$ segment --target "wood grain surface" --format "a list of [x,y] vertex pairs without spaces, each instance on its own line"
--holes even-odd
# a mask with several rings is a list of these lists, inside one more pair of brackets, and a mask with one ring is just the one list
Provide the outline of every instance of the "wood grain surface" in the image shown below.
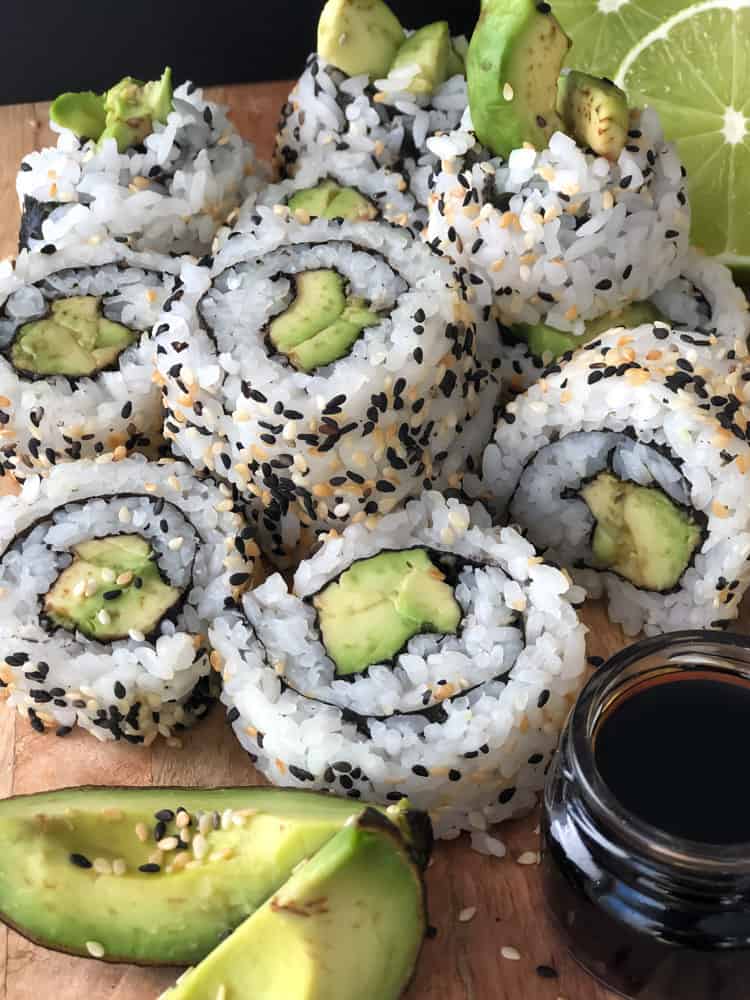
[[[497,829],[509,849],[505,860],[481,858],[463,840],[439,845],[428,875],[430,914],[438,935],[426,943],[408,1000],[614,1000],[581,971],[558,943],[544,915],[537,865],[518,865],[521,853],[538,850],[535,815]],[[102,742],[77,731],[63,740],[33,732],[26,722],[0,707],[0,796],[82,784],[191,785],[251,785],[263,782],[239,748],[218,707],[205,722],[185,735],[183,748],[175,751],[158,742],[148,749]],[[151,1000],[177,976],[175,970],[149,970],[70,958],[36,947],[10,931],[0,927],[0,1000],[37,1000],[42,997],[60,1000]],[[22,154],[50,141],[46,104],[0,108],[0,256],[14,253],[19,220],[13,180]],[[289,85],[276,83],[212,89],[211,98],[230,104],[239,131],[256,142],[260,156],[269,156],[275,123]],[[590,604],[582,613],[590,628],[588,654],[607,657],[625,644],[620,629],[610,625],[600,605]],[[543,979],[535,972],[538,965],[552,966],[559,974],[557,979]],[[521,957],[516,962],[500,955],[504,946],[516,947]],[[458,922],[460,910],[476,906],[476,914],[470,922]],[[750,628],[750,610],[746,605],[741,628]]]

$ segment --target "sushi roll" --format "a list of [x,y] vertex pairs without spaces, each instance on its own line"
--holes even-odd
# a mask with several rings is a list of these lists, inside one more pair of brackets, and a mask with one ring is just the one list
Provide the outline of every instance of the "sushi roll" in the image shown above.
[[427,219],[428,179],[437,161],[424,145],[428,135],[457,128],[468,101],[464,72],[465,38],[451,38],[447,22],[434,22],[415,32],[406,32],[382,0],[366,3],[328,0],[319,20],[317,52],[311,55],[283,110],[277,138],[276,161],[283,177],[295,177],[308,157],[321,149],[336,155],[358,173],[385,176],[408,194],[411,204],[393,215],[396,222],[406,213],[410,225],[421,229]]
[[159,735],[169,738],[205,714],[210,693],[211,657],[206,627],[234,607],[259,570],[258,548],[226,489],[196,478],[183,463],[153,463],[140,456],[118,462],[101,460],[69,463],[55,467],[46,478],[28,477],[19,497],[0,497],[0,689],[3,698],[38,730],[65,735],[77,724],[101,739],[148,745]]
[[[241,231],[249,227],[257,206],[264,206],[275,210],[280,216],[286,214],[304,224],[312,218],[342,219],[355,222],[383,220],[402,226],[413,225],[416,219],[417,203],[401,173],[388,167],[373,168],[372,162],[363,167],[345,153],[330,150],[324,152],[312,151],[304,156],[294,177],[270,185],[260,191],[257,198],[249,198],[241,208],[229,216],[229,224]],[[219,242],[223,243],[230,230],[221,233]]]
[[264,172],[257,165],[253,146],[238,134],[222,106],[205,100],[202,91],[189,82],[172,91],[171,71],[167,69],[160,80],[146,83],[126,77],[101,96],[92,93],[62,94],[51,106],[51,126],[59,135],[57,145],[25,155],[15,182],[22,212],[19,247],[40,250],[115,236],[137,249],[174,253],[204,254],[229,213],[260,186]]
[[279,574],[243,598],[243,614],[220,619],[211,629],[211,642],[221,658],[224,700],[237,737],[265,776],[277,784],[390,803],[407,796],[414,806],[430,811],[438,836],[450,837],[469,829],[486,848],[487,825],[530,809],[539,791],[561,727],[585,676],[585,631],[571,602],[583,596],[564,573],[538,558],[532,546],[511,528],[493,529],[486,510],[430,492],[374,523],[354,525],[324,538],[318,551],[298,567],[291,592]]
[[497,516],[520,526],[532,542],[551,559],[565,567],[593,598],[607,593],[610,618],[631,635],[643,629],[650,634],[686,628],[722,628],[735,616],[750,579],[750,507],[747,502],[750,449],[747,436],[750,372],[736,361],[719,359],[707,339],[657,323],[632,330],[615,329],[549,367],[535,384],[507,405],[483,460],[484,488]]
[[162,412],[159,389],[152,381],[154,348],[150,330],[173,296],[180,297],[179,261],[159,254],[137,254],[110,241],[97,246],[84,245],[43,254],[21,253],[14,267],[6,264],[0,274],[0,439],[5,465],[21,477],[34,468],[46,469],[60,461],[88,458],[115,450],[119,458],[133,450],[156,450],[162,443]]
[[711,347],[718,357],[731,360],[747,358],[750,332],[750,314],[746,297],[734,282],[729,268],[691,248],[681,264],[680,275],[646,301],[632,304],[621,310],[585,324],[585,333],[581,335],[559,331],[545,324],[523,327],[510,327],[497,323],[503,345],[501,374],[506,396],[510,397],[523,391],[540,376],[545,367],[570,351],[574,351],[614,327],[626,326],[630,328],[647,322],[660,321],[693,337],[698,346]]
[[317,531],[392,512],[405,499],[446,480],[458,488],[467,448],[488,440],[499,386],[493,375],[495,338],[487,339],[478,303],[483,286],[432,253],[407,230],[381,223],[347,223],[317,219],[302,226],[259,207],[248,232],[234,232],[209,268],[193,268],[185,279],[185,296],[162,320],[167,329],[157,337],[157,368],[166,407],[165,436],[191,463],[231,482],[249,502],[261,505],[267,547],[281,558],[303,526]]

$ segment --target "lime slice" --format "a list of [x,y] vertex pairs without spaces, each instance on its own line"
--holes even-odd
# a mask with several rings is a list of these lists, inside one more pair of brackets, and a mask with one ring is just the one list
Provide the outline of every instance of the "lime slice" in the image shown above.
[[570,64],[612,79],[627,92],[632,105],[653,107],[659,112],[667,137],[676,141],[689,177],[693,223],[692,241],[746,277],[750,276],[750,226],[746,226],[746,207],[750,202],[750,53],[746,41],[750,36],[750,0],[703,0],[689,5],[677,0],[660,0],[659,4],[634,3],[627,0],[558,0],[554,11],[574,41]]

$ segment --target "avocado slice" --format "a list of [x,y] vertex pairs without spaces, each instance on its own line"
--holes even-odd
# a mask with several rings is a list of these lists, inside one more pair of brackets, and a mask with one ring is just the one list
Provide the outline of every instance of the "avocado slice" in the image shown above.
[[331,219],[342,218],[348,221],[371,221],[378,217],[378,210],[365,196],[355,189],[342,187],[330,179],[326,179],[315,187],[297,191],[289,201],[288,207],[292,213],[299,211],[306,212],[311,218],[320,217]]
[[462,619],[462,610],[442,572],[423,548],[386,552],[356,562],[313,597],[325,648],[336,665],[336,675],[347,676],[366,670],[370,665],[390,661],[414,635],[428,631],[454,635]]
[[[352,800],[302,791],[256,787],[215,789],[83,787],[16,797],[0,801],[0,918],[28,938],[53,949],[88,957],[87,941],[101,944],[106,961],[172,965],[197,963],[285,883],[300,862],[312,856],[366,806]],[[432,829],[425,814],[412,811],[403,800],[387,810],[421,865],[428,863]],[[190,847],[165,850],[158,871],[142,870],[157,847],[154,837],[176,837],[181,829],[174,818],[180,808],[188,812]],[[204,839],[196,846],[196,831]]]
[[448,21],[440,21],[429,24],[415,32],[401,46],[391,67],[392,71],[406,66],[417,65],[420,70],[406,89],[415,94],[430,95],[449,78],[449,61],[453,49]]
[[394,828],[378,813],[369,809],[340,831],[256,912],[196,968],[188,972],[174,988],[163,994],[163,1000],[241,1000],[246,997],[293,1000],[396,1000],[403,994],[413,972],[426,930],[426,908],[421,876]]
[[123,351],[138,340],[141,334],[121,324],[108,320],[102,315],[100,299],[92,296],[75,296],[54,301],[48,317],[21,326],[11,346],[10,357],[15,369],[35,376],[64,375],[71,377],[91,376],[114,363]]
[[657,322],[668,322],[660,311],[648,301],[629,303],[623,309],[586,322],[583,335],[559,330],[544,323],[534,324],[517,324],[512,327],[512,333],[527,343],[531,354],[541,359],[551,355],[551,360],[556,360],[568,351],[575,351],[601,334],[615,327],[622,327],[631,329],[643,324]]
[[457,75],[464,75],[466,68],[464,59],[452,41],[448,55],[447,70],[447,80]]
[[78,631],[90,639],[106,642],[127,638],[130,631],[151,634],[165,614],[180,600],[181,592],[163,581],[149,543],[139,535],[131,534],[91,539],[73,547],[74,560],[59,576],[44,599],[44,611],[53,623],[70,631]]
[[557,110],[567,129],[580,145],[588,147],[596,154],[616,162],[626,143],[629,124],[629,111],[626,94],[609,79],[599,78],[572,69],[562,75],[558,82]]
[[543,148],[553,132],[563,127],[556,110],[557,83],[570,41],[546,4],[530,0],[483,0],[479,21],[471,39],[467,61],[467,80],[472,120],[479,141],[496,155],[506,157],[526,141],[539,149]]
[[104,97],[89,91],[84,92],[69,92],[59,95],[53,102],[50,108],[50,119],[63,128],[69,129],[77,136],[88,139],[98,140],[106,125],[106,112],[104,104]]
[[381,318],[366,306],[363,299],[346,297],[344,278],[334,270],[322,269],[298,273],[290,278],[295,288],[295,298],[290,306],[271,321],[268,330],[268,339],[275,350],[286,355],[293,366],[299,370],[308,373],[319,367],[329,364],[345,355],[365,328],[378,324]]
[[153,130],[153,121],[165,122],[172,107],[173,90],[171,69],[167,67],[158,81],[145,82],[129,77],[124,78],[103,95],[106,115],[105,127],[99,138],[100,143],[108,138],[115,138],[120,153],[142,142]]
[[592,543],[594,561],[598,568],[610,569],[640,588],[660,592],[671,590],[683,575],[702,537],[701,528],[686,511],[680,508],[657,486],[645,486],[623,481],[606,470],[598,475],[581,489],[580,494],[596,520]]
[[328,0],[321,13],[318,24],[317,50],[320,57],[350,76],[366,74],[373,78],[386,77],[401,45],[404,41],[404,31],[398,19],[382,0]]

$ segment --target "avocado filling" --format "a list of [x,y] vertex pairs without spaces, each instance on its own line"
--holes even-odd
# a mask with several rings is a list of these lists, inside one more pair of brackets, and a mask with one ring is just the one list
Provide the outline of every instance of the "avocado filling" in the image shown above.
[[127,534],[88,540],[73,547],[75,559],[60,575],[44,599],[44,611],[54,624],[70,631],[78,631],[90,639],[106,642],[127,638],[130,633],[146,635],[152,633],[163,616],[180,599],[180,591],[162,580],[151,545],[139,535]]
[[91,92],[75,92],[62,94],[54,101],[50,110],[50,118],[60,126],[69,129],[80,137],[102,142],[108,138],[115,138],[120,153],[139,144],[153,131],[153,123],[157,121],[164,123],[173,107],[173,94],[171,70],[168,66],[159,81],[143,82],[127,76],[101,96]]
[[561,76],[558,82],[557,110],[566,127],[579,144],[590,149],[596,154],[616,162],[626,143],[629,124],[629,110],[625,93],[609,80],[595,77],[578,71],[570,71]]
[[367,198],[355,189],[342,187],[328,178],[315,187],[298,191],[289,201],[288,206],[291,212],[306,212],[311,218],[318,217],[329,219],[341,218],[350,221],[372,221],[378,217],[378,210]]
[[92,296],[75,296],[53,302],[50,315],[46,318],[25,324],[20,327],[10,351],[11,361],[16,369],[38,376],[63,375],[74,377],[91,376],[116,362],[120,354],[139,339],[140,334],[118,323],[106,319],[102,314],[100,299]]
[[666,322],[665,318],[655,306],[645,301],[630,304],[617,313],[609,313],[594,320],[586,322],[584,334],[579,334],[558,330],[548,324],[520,324],[512,326],[512,333],[526,342],[532,355],[541,358],[551,356],[551,360],[556,360],[568,351],[574,351],[608,330],[615,327],[633,328],[645,323]]
[[426,632],[455,635],[462,617],[462,610],[443,574],[423,548],[400,551],[387,551],[355,563],[313,598],[325,647],[340,676],[347,676],[361,672],[373,665],[391,660],[413,636]]
[[643,486],[621,480],[605,470],[584,486],[579,493],[596,520],[592,542],[593,557],[597,568],[612,570],[639,588],[658,592],[669,591],[678,584],[701,540],[701,528],[684,510],[679,507],[657,486]]
[[402,45],[391,67],[391,72],[409,66],[418,66],[418,71],[406,88],[409,92],[419,95],[432,95],[449,77],[449,69],[450,57],[453,50],[448,22],[442,21],[429,24],[411,35]]
[[275,350],[286,355],[293,366],[299,370],[308,373],[319,367],[327,365],[343,357],[366,328],[379,324],[380,316],[368,309],[364,298],[347,297],[344,278],[334,270],[322,269],[300,273],[290,277],[296,293],[294,300],[286,310],[274,318],[269,326],[268,339]]

